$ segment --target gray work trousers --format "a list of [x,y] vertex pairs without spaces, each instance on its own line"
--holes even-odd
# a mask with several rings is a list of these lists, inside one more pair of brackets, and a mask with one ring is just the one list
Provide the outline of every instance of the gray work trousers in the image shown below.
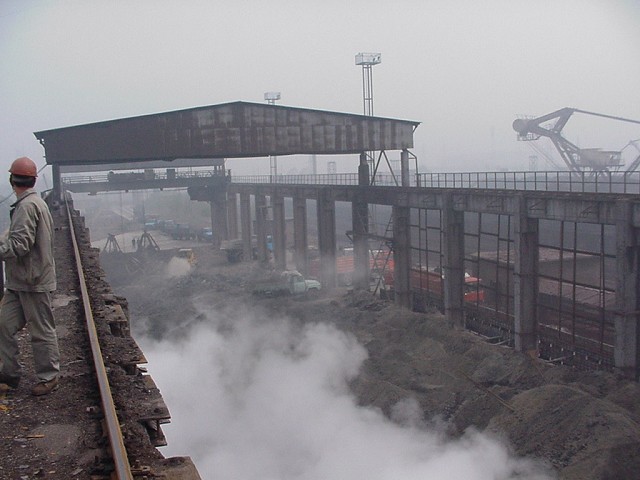
[[35,367],[35,372],[39,382],[46,382],[58,376],[60,368],[59,352],[54,317],[51,305],[51,292],[30,292],[6,290],[0,306],[0,372],[8,377],[19,378],[21,374],[21,366],[19,362],[19,346],[17,340],[17,333],[26,325],[30,335]]

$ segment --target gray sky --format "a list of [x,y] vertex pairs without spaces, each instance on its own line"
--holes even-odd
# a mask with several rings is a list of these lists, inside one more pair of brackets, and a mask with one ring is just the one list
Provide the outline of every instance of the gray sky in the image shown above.
[[[517,139],[510,125],[519,114],[542,115],[566,106],[640,120],[640,27],[640,3],[636,0],[364,0],[182,1],[0,0],[0,168],[25,153],[42,165],[43,150],[31,132],[39,130],[241,100],[263,102],[264,91],[282,91],[281,105],[355,113],[363,113],[361,68],[354,65],[357,52],[382,52],[382,64],[373,67],[375,115],[420,121],[413,150],[426,170],[438,171],[526,169],[533,150]],[[580,146],[619,149],[640,135],[640,127],[575,114],[565,129],[566,136]],[[228,168],[268,174],[269,160],[229,160]],[[546,138],[538,143],[554,152]],[[324,158],[318,164],[319,173],[324,173]],[[337,169],[353,171],[351,165]],[[278,173],[288,173],[286,164]]]

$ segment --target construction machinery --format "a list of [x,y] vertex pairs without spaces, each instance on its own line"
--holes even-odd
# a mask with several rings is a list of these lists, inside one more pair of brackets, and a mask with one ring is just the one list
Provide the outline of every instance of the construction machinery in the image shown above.
[[[619,171],[624,165],[622,158],[622,151],[605,150],[598,148],[581,149],[562,136],[562,130],[574,113],[578,113],[630,123],[640,124],[640,121],[573,108],[566,107],[554,112],[535,118],[518,118],[513,123],[513,127],[518,135],[518,140],[525,141],[531,141],[536,140],[543,136],[550,139],[558,151],[568,170],[577,172],[586,171],[598,172]],[[640,155],[628,166],[627,171],[635,170],[640,164]]]
[[635,147],[636,150],[638,154],[631,164],[629,166],[626,171],[635,171],[640,164],[640,139],[636,139],[629,142],[621,151],[624,151],[627,147],[631,146]]
[[182,248],[177,251],[176,257],[184,259],[188,262],[190,266],[194,266],[196,263],[196,258],[195,254],[191,248]]
[[123,253],[115,235],[110,233],[109,233],[104,247],[103,248],[102,253],[112,254],[113,253],[120,254],[118,253]]
[[160,251],[160,248],[153,237],[145,230],[141,236],[136,242],[137,246],[137,251]]

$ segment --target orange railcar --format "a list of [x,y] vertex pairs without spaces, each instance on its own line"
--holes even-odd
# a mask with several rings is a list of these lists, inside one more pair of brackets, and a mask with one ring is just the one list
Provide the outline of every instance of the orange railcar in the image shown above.
[[[437,271],[427,270],[426,268],[412,267],[409,272],[410,282],[410,289],[414,296],[414,300],[421,304],[428,303],[430,299],[436,301],[437,304],[441,304],[444,294],[444,277],[441,272]],[[469,303],[482,304],[485,300],[485,292],[481,285],[481,279],[465,274],[464,295],[464,301]],[[386,286],[392,289],[394,285],[393,270],[385,270],[384,278]]]
[[[339,285],[348,286],[352,284],[355,267],[353,255],[342,255],[336,257],[336,269],[337,281]],[[383,252],[379,255],[374,256],[370,256],[369,266],[371,272],[384,272],[385,280],[388,271],[393,271],[394,266],[394,262],[392,257]],[[320,274],[322,259],[319,258],[309,261],[308,272],[309,277],[318,278]]]

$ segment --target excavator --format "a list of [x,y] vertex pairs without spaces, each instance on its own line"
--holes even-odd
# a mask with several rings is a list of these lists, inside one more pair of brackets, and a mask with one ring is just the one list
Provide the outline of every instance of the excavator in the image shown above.
[[[619,171],[624,165],[622,158],[622,150],[618,151],[604,150],[597,148],[581,149],[562,136],[561,132],[573,114],[578,113],[616,120],[640,125],[640,121],[567,107],[536,118],[518,118],[513,123],[513,128],[517,132],[519,141],[531,141],[536,140],[543,136],[549,138],[558,151],[567,168],[571,171],[579,172],[588,171],[596,172]],[[631,141],[625,148],[633,145],[638,151],[638,156],[629,165],[625,171],[632,171],[640,166],[640,149],[639,145],[640,139]]]

